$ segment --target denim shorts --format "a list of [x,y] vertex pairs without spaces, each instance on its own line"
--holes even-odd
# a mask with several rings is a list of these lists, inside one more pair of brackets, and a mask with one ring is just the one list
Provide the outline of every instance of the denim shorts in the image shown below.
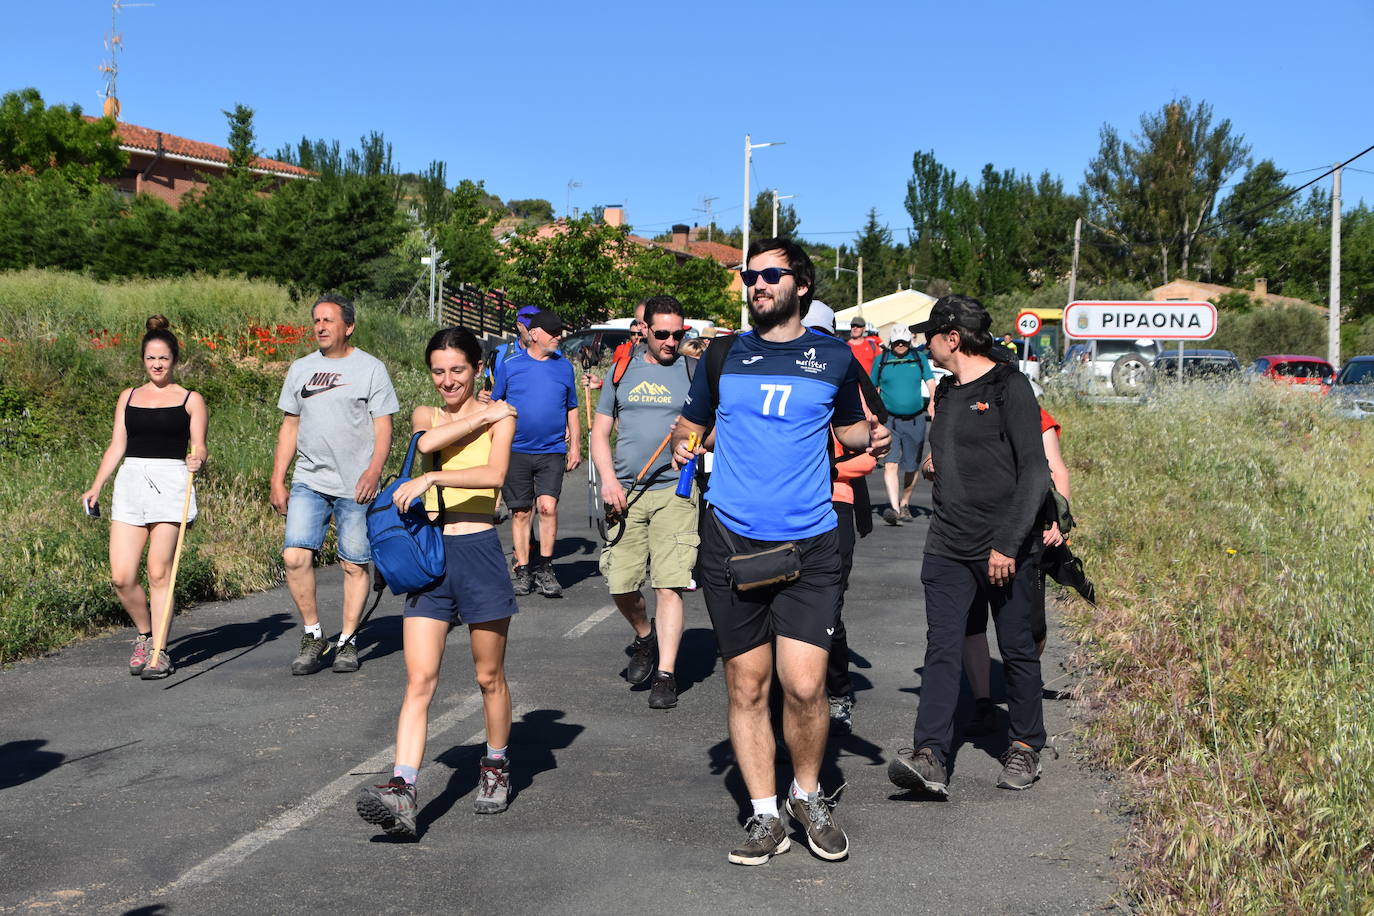
[[443,536],[447,568],[443,578],[423,591],[408,594],[402,616],[436,619],[453,624],[476,624],[509,618],[519,611],[500,539],[495,528],[467,534]]
[[889,452],[883,459],[884,464],[897,464],[902,472],[915,472],[920,462],[926,435],[927,419],[925,413],[915,415],[914,419],[903,419],[894,415],[890,417],[888,427],[891,433],[891,447]]
[[302,484],[293,483],[289,496],[285,531],[284,548],[302,548],[318,552],[323,545],[329,521],[332,515],[335,524],[339,558],[359,566],[370,561],[370,549],[367,537],[366,522],[367,504],[360,504],[350,497],[341,497],[322,494]]

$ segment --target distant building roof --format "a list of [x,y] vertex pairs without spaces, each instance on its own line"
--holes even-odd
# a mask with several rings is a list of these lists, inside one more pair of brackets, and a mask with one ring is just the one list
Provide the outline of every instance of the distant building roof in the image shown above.
[[[229,164],[230,152],[227,148],[204,142],[193,140],[125,122],[117,122],[115,132],[122,149],[131,152],[161,153],[198,163],[225,168]],[[267,174],[296,178],[309,177],[315,173],[295,165],[258,156],[254,161],[253,169]],[[87,118],[92,121],[99,119]]]
[[1213,300],[1225,295],[1236,293],[1248,295],[1269,305],[1311,308],[1323,313],[1327,311],[1325,307],[1297,298],[1268,293],[1266,281],[1257,278],[1253,289],[1241,289],[1215,284],[1177,278],[1164,285],[1153,289],[1149,293],[1149,300],[1154,301],[1167,301],[1172,299],[1193,300]]

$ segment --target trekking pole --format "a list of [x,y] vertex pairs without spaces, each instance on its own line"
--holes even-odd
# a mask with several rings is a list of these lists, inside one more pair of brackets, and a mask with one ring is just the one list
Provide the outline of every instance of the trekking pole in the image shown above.
[[155,669],[164,651],[169,634],[173,610],[176,579],[185,538],[187,521],[192,493],[195,472],[188,469],[188,474],[180,522],[166,594],[163,616],[155,627],[154,642],[148,666]]

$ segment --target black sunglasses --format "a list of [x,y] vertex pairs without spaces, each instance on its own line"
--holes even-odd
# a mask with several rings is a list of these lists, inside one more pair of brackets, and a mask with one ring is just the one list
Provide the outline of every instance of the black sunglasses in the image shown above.
[[768,284],[777,284],[784,275],[794,275],[794,270],[787,268],[768,267],[761,270],[753,270],[747,269],[741,271],[741,279],[745,286],[753,287],[760,277]]
[[658,330],[654,330],[652,333],[657,340],[666,340],[670,337],[679,342],[683,340],[687,332],[684,328],[676,331]]

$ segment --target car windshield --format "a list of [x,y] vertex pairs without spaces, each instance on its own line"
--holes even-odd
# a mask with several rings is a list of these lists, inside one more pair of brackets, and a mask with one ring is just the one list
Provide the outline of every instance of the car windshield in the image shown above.
[[1281,362],[1274,365],[1273,370],[1276,375],[1290,378],[1311,379],[1317,379],[1325,377],[1331,374],[1330,367],[1324,363],[1314,362]]
[[[1237,372],[1239,367],[1236,361],[1230,357],[1218,356],[1199,357],[1195,356],[1184,356],[1184,376],[1211,376]],[[1155,364],[1155,369],[1169,375],[1177,373],[1177,357],[1162,356]]]
[[1348,363],[1343,369],[1339,379],[1339,384],[1374,384],[1374,360],[1359,360]]

